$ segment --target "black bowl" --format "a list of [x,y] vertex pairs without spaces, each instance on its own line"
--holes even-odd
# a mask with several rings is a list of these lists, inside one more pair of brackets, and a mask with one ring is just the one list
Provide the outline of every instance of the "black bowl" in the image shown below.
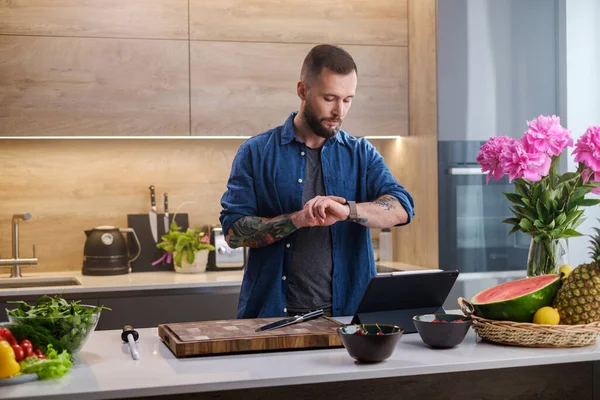
[[426,314],[422,315],[417,315],[413,317],[413,321],[416,328],[424,343],[434,348],[451,348],[457,346],[462,342],[472,323],[471,318],[460,315],[448,314]]
[[348,325],[338,328],[338,333],[344,346],[351,357],[362,363],[373,363],[380,362],[390,357],[393,353],[404,331],[403,329],[394,325],[362,324],[360,325]]

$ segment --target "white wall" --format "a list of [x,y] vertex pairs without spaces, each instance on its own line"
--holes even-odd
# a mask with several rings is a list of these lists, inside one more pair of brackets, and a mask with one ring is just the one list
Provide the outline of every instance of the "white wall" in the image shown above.
[[[559,0],[558,24],[560,33],[559,48],[561,70],[559,87],[561,88],[559,107],[560,114],[566,125],[572,132],[575,141],[581,136],[590,125],[600,125],[600,24],[600,0]],[[589,252],[589,236],[569,240],[569,256],[571,264],[576,265],[590,261]],[[600,218],[600,205],[585,211],[586,221],[577,229],[585,235],[592,234],[591,226],[600,226],[596,218]],[[567,158],[569,171],[574,171],[577,167],[573,160],[573,156],[569,154]]]
[[526,122],[542,114],[557,114],[556,60],[557,56],[556,33],[556,0],[438,0],[438,41],[439,139],[443,141],[452,140],[486,140],[492,136],[506,135],[512,137],[520,137],[527,128]]

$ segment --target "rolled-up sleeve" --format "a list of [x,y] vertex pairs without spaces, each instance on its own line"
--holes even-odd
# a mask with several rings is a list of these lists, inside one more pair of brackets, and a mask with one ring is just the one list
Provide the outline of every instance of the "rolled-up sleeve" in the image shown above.
[[227,184],[227,189],[221,199],[221,203],[222,209],[220,215],[220,220],[225,236],[233,224],[240,218],[246,216],[253,216],[257,215],[257,204],[252,171],[251,154],[248,144],[244,143],[238,150],[232,164],[232,169]]
[[366,150],[368,154],[369,161],[367,171],[367,185],[369,201],[373,201],[384,195],[391,195],[397,198],[405,210],[408,216],[407,222],[395,226],[405,225],[411,222],[414,215],[414,202],[413,198],[410,194],[395,178],[386,165],[383,158],[373,145],[367,142]]

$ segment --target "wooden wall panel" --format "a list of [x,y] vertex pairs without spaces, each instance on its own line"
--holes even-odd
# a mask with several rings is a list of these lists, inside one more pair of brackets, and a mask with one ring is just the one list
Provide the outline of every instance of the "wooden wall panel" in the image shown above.
[[394,170],[396,177],[408,187],[415,199],[415,217],[412,223],[405,227],[395,230],[395,260],[433,268],[439,268],[438,236],[444,234],[438,232],[438,222],[437,131],[437,91],[436,68],[436,0],[409,0],[409,66],[410,86],[409,90],[410,128],[410,136],[388,145],[388,158],[394,165]]
[[[283,123],[290,113],[298,109],[300,101],[296,94],[296,86],[304,56],[314,45],[300,44],[217,42],[191,41],[192,135],[254,135]],[[408,135],[408,53],[406,47],[379,46],[343,46],[354,56],[359,72],[357,94],[350,111],[344,122],[343,129],[356,136],[375,135]]]
[[189,135],[189,86],[188,45],[185,41],[35,37],[11,36],[0,36],[0,132],[0,136],[63,135]]
[[190,35],[192,39],[218,41],[245,41],[307,43],[323,43],[407,46],[407,0],[351,0],[330,2],[317,0],[190,0]]
[[[179,210],[189,214],[190,223],[195,226],[218,223],[221,196],[224,192],[234,156],[242,140],[183,140],[90,139],[86,140],[70,139],[33,139],[0,140],[0,233],[0,254],[4,257],[11,256],[11,214],[30,212],[33,218],[20,224],[21,256],[31,256],[32,247],[35,243],[40,265],[24,271],[80,270],[85,239],[83,230],[102,225],[126,227],[128,213],[147,213],[149,206],[149,184],[156,186],[158,211],[162,212],[162,194],[168,191],[171,215],[185,202],[193,201]],[[7,270],[0,268],[0,274]]]
[[93,1],[71,0],[0,0],[0,34],[96,37],[156,38],[169,39],[188,39],[188,0],[103,0]]

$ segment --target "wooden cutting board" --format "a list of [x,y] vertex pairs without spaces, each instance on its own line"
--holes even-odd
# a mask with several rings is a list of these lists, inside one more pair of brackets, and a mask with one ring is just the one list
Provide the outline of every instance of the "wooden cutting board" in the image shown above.
[[343,346],[336,330],[344,324],[324,316],[315,319],[268,331],[255,333],[256,328],[281,319],[277,318],[242,319],[162,324],[158,325],[158,335],[177,357],[269,351],[320,348],[330,348]]

